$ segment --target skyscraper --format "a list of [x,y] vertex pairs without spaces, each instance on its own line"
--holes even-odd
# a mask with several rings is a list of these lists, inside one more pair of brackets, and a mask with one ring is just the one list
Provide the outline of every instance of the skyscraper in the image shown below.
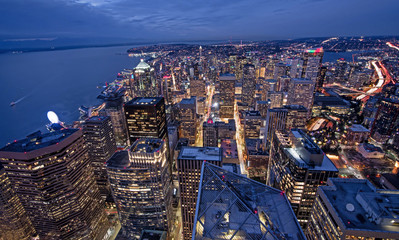
[[29,240],[35,232],[31,222],[26,213],[26,212],[14,190],[10,181],[2,165],[0,163],[0,239],[11,240]]
[[106,165],[113,196],[116,204],[122,227],[123,236],[133,239],[138,239],[143,229],[163,230],[168,231],[168,226],[172,222],[171,215],[171,175],[168,161],[166,141],[155,138],[143,138],[137,140],[128,151],[121,151],[117,152],[107,161]]
[[182,99],[180,103],[178,105],[179,111],[179,115],[180,129],[179,127],[180,138],[188,138],[191,145],[195,143],[197,131],[197,112],[196,97],[192,97],[188,99]]
[[245,64],[243,67],[242,91],[242,102],[248,104],[249,107],[254,107],[255,101],[254,103],[255,95],[256,82],[255,73],[255,69],[254,65],[250,64]]
[[197,99],[202,97],[206,97],[206,93],[205,80],[201,78],[193,77],[191,78],[190,79],[190,96],[193,97],[197,97]]
[[272,139],[273,133],[276,131],[288,131],[294,128],[299,128],[304,129],[306,124],[306,119],[308,112],[306,108],[300,105],[286,105],[281,108],[277,108],[269,109],[266,116],[265,131],[265,138],[264,142],[268,145],[266,145],[267,149]]
[[167,128],[164,98],[160,97],[153,98],[137,97],[128,102],[124,105],[125,115],[126,120],[129,139],[131,144],[135,142],[138,138],[154,138],[167,139]]
[[311,211],[309,226],[305,232],[307,239],[312,240],[324,239],[328,240],[339,239],[399,239],[399,222],[397,210],[399,207],[399,202],[398,191],[376,189],[368,180],[362,179],[345,179],[331,178],[327,180],[327,186],[320,186],[317,191],[316,199]]
[[205,162],[202,167],[201,175],[195,219],[195,225],[193,229],[193,239],[281,239],[304,240],[306,239],[291,208],[289,201],[283,192],[265,185],[258,182],[211,164],[209,162]]
[[204,161],[209,162],[216,165],[221,166],[222,162],[222,149],[214,147],[182,147],[182,148],[177,159],[177,165],[179,181],[179,187],[181,196],[181,205],[183,228],[183,236],[185,240],[190,240],[192,236],[196,206],[198,191],[201,173],[201,167]]
[[224,74],[219,77],[220,84],[220,90],[219,88],[220,96],[220,117],[223,118],[233,118],[234,116],[234,111],[235,89],[235,84],[236,80],[235,75],[231,74]]
[[328,177],[338,177],[338,170],[329,158],[325,154],[310,138],[306,133],[299,129],[291,129],[287,135],[279,131],[275,131],[270,150],[270,158],[267,177],[267,185],[283,190],[287,195],[288,198],[301,226],[306,229],[309,219],[310,211],[314,202],[317,187],[321,185],[325,185]]
[[89,156],[99,190],[102,197],[106,200],[112,200],[111,194],[108,182],[107,172],[104,164],[112,155],[117,149],[110,117],[100,117],[96,116],[90,118],[85,121],[83,125],[83,129],[84,137],[88,151]]
[[[317,82],[319,74],[320,74],[320,70],[322,63],[324,52],[322,47],[318,48],[312,49],[308,49],[304,51],[303,59],[303,67],[302,78],[306,78],[311,80],[315,83]],[[319,85],[321,84],[316,84]]]
[[84,141],[82,131],[77,129],[63,129],[44,134],[39,131],[30,135],[23,139],[10,144],[0,149],[0,160],[4,167],[20,200],[40,238],[47,239],[102,239],[108,228],[108,223],[103,204],[95,179]]
[[158,97],[158,86],[157,81],[155,77],[155,73],[154,68],[153,68],[142,59],[141,59],[140,63],[135,67],[133,72],[134,78],[130,81],[132,93],[132,97]]
[[121,145],[125,145],[128,139],[127,136],[127,130],[125,116],[123,106],[123,93],[121,92],[119,93],[113,93],[109,94],[105,99],[104,97],[104,102],[106,103],[105,108],[106,115],[110,117],[112,124],[115,139],[117,144]]
[[313,104],[314,94],[315,82],[311,80],[307,79],[303,79],[295,78],[290,80],[290,82],[288,94],[287,105],[301,105],[305,107],[308,111],[308,117],[310,117]]

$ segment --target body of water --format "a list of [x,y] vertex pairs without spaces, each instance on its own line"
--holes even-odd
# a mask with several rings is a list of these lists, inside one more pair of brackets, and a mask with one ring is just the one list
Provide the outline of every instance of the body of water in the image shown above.
[[[57,113],[61,121],[71,123],[79,118],[79,109],[80,105],[90,106],[100,102],[96,98],[101,90],[96,86],[102,86],[114,80],[118,72],[126,68],[134,68],[138,63],[140,59],[128,57],[126,51],[130,46],[112,47],[78,49],[58,51],[24,53],[20,54],[0,54],[0,147],[16,139],[20,139],[37,130],[43,130],[48,121],[46,113],[51,110]],[[11,107],[10,102],[16,102],[15,106]]]

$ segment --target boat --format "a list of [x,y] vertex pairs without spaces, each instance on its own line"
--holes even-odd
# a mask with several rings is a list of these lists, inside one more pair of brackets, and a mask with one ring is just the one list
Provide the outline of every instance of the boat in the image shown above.
[[11,108],[12,107],[16,105],[16,101],[15,103],[14,101],[10,103]]

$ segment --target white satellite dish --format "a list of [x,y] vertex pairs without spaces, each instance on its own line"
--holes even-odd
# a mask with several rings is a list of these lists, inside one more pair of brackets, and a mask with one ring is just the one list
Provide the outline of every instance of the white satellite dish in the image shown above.
[[52,111],[48,111],[47,116],[50,122],[53,123],[58,123],[60,122],[58,117],[56,113]]
[[354,205],[350,203],[346,204],[346,210],[350,212],[353,212],[355,209]]

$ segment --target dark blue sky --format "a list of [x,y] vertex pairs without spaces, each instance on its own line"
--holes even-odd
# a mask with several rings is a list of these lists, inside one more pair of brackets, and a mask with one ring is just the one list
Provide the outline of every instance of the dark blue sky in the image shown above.
[[225,0],[49,0],[0,0],[0,36],[12,38],[19,37],[32,37],[36,38],[53,37],[116,37],[143,40],[161,41],[170,40],[222,40],[235,39],[254,40],[281,39],[324,36],[399,35],[398,19],[399,1],[395,0]]

